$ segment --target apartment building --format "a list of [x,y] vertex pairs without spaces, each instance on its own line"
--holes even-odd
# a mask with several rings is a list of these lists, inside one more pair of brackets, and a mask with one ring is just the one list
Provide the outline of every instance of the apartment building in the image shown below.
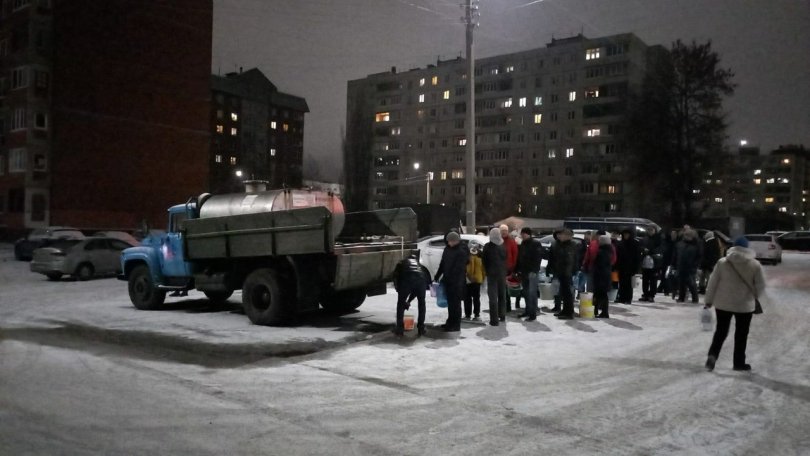
[[0,9],[0,229],[9,234],[47,225],[70,225],[85,229],[136,228],[143,219],[158,227],[165,223],[165,208],[206,190],[208,171],[211,51],[213,8],[211,0],[179,0],[172,3],[129,0],[4,0]]
[[[479,220],[487,222],[509,215],[554,218],[579,215],[637,215],[632,186],[626,181],[624,157],[618,139],[625,106],[625,93],[642,82],[650,48],[633,34],[624,34],[592,39],[581,36],[553,40],[543,48],[478,59],[475,66],[476,118],[476,198]],[[430,201],[464,210],[465,199],[466,109],[466,60],[459,58],[404,72],[390,71],[348,82],[346,145],[344,163],[347,205],[352,209],[381,208],[425,202],[429,186]]]
[[255,68],[244,72],[240,71],[211,77],[212,92],[210,173],[209,182],[210,191],[217,193],[242,191],[244,180],[268,180],[270,188],[297,187],[302,186],[304,117],[309,110],[306,99],[281,92],[262,72]]

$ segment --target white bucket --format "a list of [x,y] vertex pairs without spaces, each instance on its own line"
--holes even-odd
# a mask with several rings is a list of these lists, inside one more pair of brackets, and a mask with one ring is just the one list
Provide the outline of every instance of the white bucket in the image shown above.
[[593,296],[592,293],[581,293],[580,296],[579,309],[579,313],[581,318],[594,318]]
[[540,300],[554,300],[555,288],[552,283],[539,283],[540,293]]

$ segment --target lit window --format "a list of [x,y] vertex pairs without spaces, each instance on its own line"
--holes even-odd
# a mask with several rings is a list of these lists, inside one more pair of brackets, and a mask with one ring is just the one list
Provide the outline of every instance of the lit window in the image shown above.
[[789,179],[787,178],[780,178],[779,181],[779,183],[785,184],[789,184]]
[[222,155],[218,154],[216,155],[215,156],[215,162],[218,163],[222,163]]
[[396,136],[401,134],[401,127],[392,127],[391,130],[391,135]]
[[547,195],[552,196],[556,195],[555,194],[555,186],[553,185],[548,185],[546,191]]
[[761,180],[760,178],[756,178],[755,180],[754,178],[754,184],[759,185],[761,184]]
[[574,148],[566,148],[565,156],[566,158],[570,158],[574,156]]
[[536,124],[540,124],[542,121],[542,114],[538,114],[540,113],[534,115],[534,123]]
[[446,180],[447,178],[447,173],[446,171],[442,171],[440,174],[440,180]]
[[723,198],[721,197],[715,197],[715,200],[714,198],[715,203],[723,203]]
[[284,132],[288,132],[289,128],[289,124],[283,122],[282,129]]
[[449,100],[450,98],[450,92],[449,90],[445,90],[443,93],[443,99],[445,100]]
[[420,104],[425,102],[425,94],[419,94],[418,100]]
[[601,132],[600,129],[588,129],[587,132],[587,136],[590,137],[595,137],[600,136]]
[[[386,122],[390,121],[390,113],[388,112],[383,112],[379,113],[376,113],[375,118],[375,122]],[[276,128],[275,126],[275,122],[272,122],[272,128]]]
[[785,164],[790,164],[790,159],[788,158],[786,158],[782,160],[782,163]]
[[753,174],[756,175],[761,175],[761,169],[756,169]]
[[454,179],[460,179],[464,178],[464,171],[462,170],[453,170],[451,174],[451,178]]
[[537,196],[539,187],[534,186],[536,187],[531,187],[531,193],[533,196]]
[[231,128],[231,134],[232,136],[236,136],[238,132],[237,128],[233,127],[235,128]]
[[767,197],[764,199],[765,203],[772,203],[774,202],[774,198],[772,197]]
[[512,99],[511,97],[505,100],[501,103],[501,107],[506,108],[508,108],[512,106]]
[[460,138],[459,140],[458,138],[457,145],[460,146],[466,146],[467,142],[466,138]]
[[[275,121],[271,121],[270,124],[270,128],[272,129],[276,129],[277,127],[277,122]],[[380,121],[378,120],[377,120],[378,122]]]
[[586,50],[586,60],[590,60],[597,59],[600,57],[600,49],[598,48],[593,48],[595,49],[590,49]]
[[552,159],[556,158],[556,149],[549,149],[548,152],[548,158]]
[[231,156],[229,160],[231,165],[236,165],[237,163],[237,158],[233,156]]
[[224,133],[224,126],[222,125],[216,125],[216,132],[220,134]]
[[780,207],[779,210],[779,212],[783,213],[787,213],[788,211],[787,207]]
[[700,189],[693,189],[693,194],[699,194],[701,192]]
[[271,148],[270,151],[270,156],[272,156],[272,157],[276,156],[276,152],[277,152],[275,148]]
[[534,105],[536,106],[540,106],[543,104],[543,100],[542,96],[536,96],[534,101]]
[[576,91],[573,91],[569,92],[569,101],[575,101],[576,99]]
[[585,98],[598,98],[599,96],[599,88],[597,87],[595,88],[589,88],[585,90]]
[[434,86],[438,85],[438,76],[433,76],[431,80],[432,85]]
[[510,65],[505,68],[505,72],[508,73],[514,72],[514,66]]
[[525,97],[521,97],[519,100],[519,106],[522,107],[526,107],[527,105],[527,98]]
[[775,183],[775,178],[769,178],[765,181],[769,184],[771,184]]
[[238,114],[236,113],[231,113],[231,120],[234,121],[238,121]]
[[421,78],[419,81],[419,86],[421,87],[425,85],[425,80],[426,82],[425,78]]

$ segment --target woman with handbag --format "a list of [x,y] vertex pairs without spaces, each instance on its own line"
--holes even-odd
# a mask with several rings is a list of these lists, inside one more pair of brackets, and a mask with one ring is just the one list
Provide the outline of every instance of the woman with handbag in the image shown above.
[[709,371],[713,370],[723,344],[728,334],[731,320],[733,316],[736,324],[734,339],[733,369],[739,371],[751,371],[751,366],[745,362],[747,341],[752,316],[756,313],[763,313],[758,301],[765,289],[765,280],[761,265],[755,258],[755,252],[748,248],[747,238],[741,237],[735,240],[734,245],[728,252],[726,257],[718,261],[709,279],[705,297],[706,308],[714,306],[716,310],[717,324],[705,366]]

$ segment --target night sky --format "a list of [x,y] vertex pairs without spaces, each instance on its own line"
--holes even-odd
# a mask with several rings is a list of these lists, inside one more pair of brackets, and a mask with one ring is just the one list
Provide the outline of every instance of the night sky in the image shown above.
[[[734,70],[738,89],[725,105],[730,115],[729,142],[735,144],[743,138],[767,151],[781,144],[800,143],[810,147],[810,1],[800,0],[481,0],[481,25],[476,32],[476,56],[484,57],[546,46],[552,37],[563,38],[582,32],[590,38],[632,31],[648,44],[670,45],[675,39],[704,41],[711,39],[725,66]],[[403,71],[459,56],[464,50],[464,29],[457,0],[214,0],[213,73],[258,67],[283,91],[305,97],[312,112],[306,115],[305,156],[317,158],[325,178],[337,179],[340,165],[341,128],[346,125],[346,81],[389,70],[392,65]]]

